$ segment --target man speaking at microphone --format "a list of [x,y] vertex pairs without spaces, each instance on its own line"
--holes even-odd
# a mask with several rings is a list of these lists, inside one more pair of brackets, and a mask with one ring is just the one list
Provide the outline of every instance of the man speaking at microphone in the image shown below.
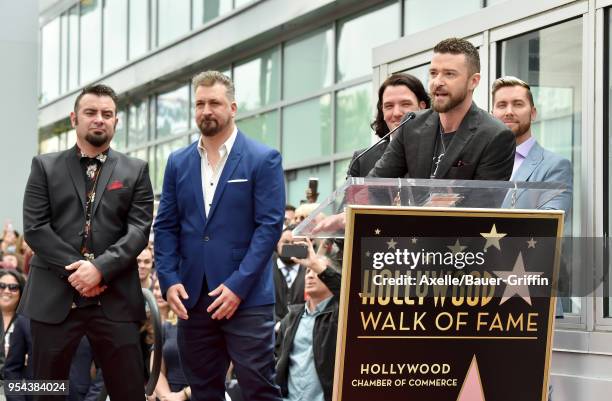
[[473,93],[480,80],[480,64],[478,51],[471,43],[463,39],[451,38],[442,41],[435,46],[429,70],[429,89],[432,105],[432,109],[417,113],[416,117],[402,127],[387,147],[382,157],[367,176],[372,177],[399,178],[403,177],[472,180],[508,180],[511,176],[514,160],[514,142],[512,132],[488,113],[477,107],[473,101]]
[[[478,51],[469,41],[457,38],[448,38],[435,45],[429,71],[429,89],[432,108],[415,113],[410,112],[405,115],[385,151],[367,177],[478,180],[508,180],[512,173],[515,149],[513,133],[504,125],[473,103],[473,93],[480,80],[480,63]],[[313,228],[314,233],[337,231],[345,226],[345,213],[327,217]],[[376,148],[376,143],[354,159],[349,167],[349,173],[354,164]]]

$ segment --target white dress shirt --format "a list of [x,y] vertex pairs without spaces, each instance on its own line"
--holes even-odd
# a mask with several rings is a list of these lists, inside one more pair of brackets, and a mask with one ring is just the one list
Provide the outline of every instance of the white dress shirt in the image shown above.
[[228,156],[235,142],[237,135],[237,127],[234,125],[234,130],[228,139],[223,143],[219,149],[219,160],[214,169],[208,160],[207,152],[202,143],[202,138],[200,138],[198,145],[198,150],[201,157],[201,164],[202,186],[204,198],[205,212],[206,216],[208,217],[220,176],[226,163]]

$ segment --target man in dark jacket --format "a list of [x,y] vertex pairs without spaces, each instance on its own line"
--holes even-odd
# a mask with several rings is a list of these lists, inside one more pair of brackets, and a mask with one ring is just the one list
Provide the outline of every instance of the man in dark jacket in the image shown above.
[[275,322],[280,322],[288,312],[288,306],[296,304],[303,307],[304,302],[305,267],[284,256],[283,251],[283,245],[293,244],[292,230],[296,227],[294,225],[290,225],[283,230],[281,237],[278,243],[276,252],[273,256],[273,271],[275,291]]
[[340,273],[328,265],[327,259],[315,255],[312,245],[309,241],[309,256],[306,260],[293,258],[295,262],[308,267],[305,282],[305,292],[308,298],[305,306],[296,305],[290,306],[288,315],[282,320],[277,340],[279,344],[276,381],[281,388],[282,395],[284,400],[306,399],[310,401],[331,401],[333,388],[333,374],[334,370],[340,287]]

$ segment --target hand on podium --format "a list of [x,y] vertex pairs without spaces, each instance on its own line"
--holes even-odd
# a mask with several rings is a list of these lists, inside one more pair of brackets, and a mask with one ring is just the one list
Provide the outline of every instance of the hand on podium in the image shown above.
[[335,232],[344,229],[346,222],[346,212],[341,213],[337,214],[326,217],[317,223],[312,232],[314,234],[325,232]]

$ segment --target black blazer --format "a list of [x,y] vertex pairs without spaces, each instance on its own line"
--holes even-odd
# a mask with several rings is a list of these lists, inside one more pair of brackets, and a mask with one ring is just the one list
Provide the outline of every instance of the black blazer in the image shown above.
[[[23,205],[23,215],[25,239],[34,251],[28,280],[17,311],[35,320],[47,323],[58,323],[63,321],[69,313],[73,300],[73,288],[67,280],[69,274],[64,267],[83,258],[80,253],[85,216],[85,182],[76,147],[65,151],[33,157],[31,171],[26,187]],[[137,271],[136,257],[147,244],[153,213],[153,194],[146,162],[122,154],[111,149],[103,166],[98,180],[92,214],[92,230],[93,250],[96,257],[92,262],[102,273],[103,281],[108,287],[100,296],[101,307],[106,317],[115,321],[136,321],[145,319],[144,303]]]
[[302,265],[298,266],[298,273],[290,288],[287,285],[286,279],[277,264],[278,257],[275,253],[273,256],[273,273],[275,292],[275,321],[280,321],[288,312],[288,305],[302,304],[306,303],[304,297],[306,268]]
[[350,177],[366,177],[373,168],[378,160],[382,157],[389,143],[389,140],[385,140],[379,144],[370,151],[356,161],[357,156],[364,152],[367,148],[359,150],[354,153],[350,163],[349,164],[349,170],[346,174]]
[[[440,164],[435,178],[442,179],[475,180],[509,180],[514,165],[515,139],[513,133],[502,123],[473,103],[453,137],[451,144]],[[432,109],[418,112],[416,118],[402,127],[400,131],[387,147],[385,152],[368,176],[395,178],[402,177],[430,179],[432,168],[434,148],[439,129],[439,114]]]

